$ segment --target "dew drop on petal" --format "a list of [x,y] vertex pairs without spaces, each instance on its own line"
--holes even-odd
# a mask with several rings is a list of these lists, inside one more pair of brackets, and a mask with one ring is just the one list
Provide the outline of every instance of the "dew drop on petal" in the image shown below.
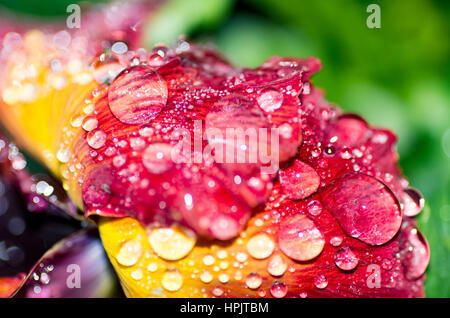
[[295,200],[299,200],[307,197],[313,194],[318,188],[320,184],[320,178],[314,169],[310,166],[302,161],[296,160],[292,166],[284,170],[281,170],[279,176],[281,185],[284,193],[291,199]]
[[405,274],[407,279],[412,280],[416,279],[423,275],[429,263],[430,257],[429,245],[422,233],[415,227],[411,225],[407,225],[402,231],[400,238],[400,255]]
[[180,272],[176,269],[168,269],[163,275],[161,282],[163,288],[167,290],[168,291],[174,292],[179,290],[182,286],[183,282],[183,277]]
[[173,165],[173,163],[171,155],[173,147],[171,145],[164,143],[155,143],[148,146],[144,151],[142,156],[142,160],[144,165],[148,171],[154,174],[160,174],[165,172],[169,170]]
[[104,146],[106,142],[107,135],[104,131],[100,129],[90,131],[87,135],[86,138],[88,145],[94,149],[98,149]]
[[358,264],[359,260],[359,259],[354,250],[350,247],[342,247],[335,253],[335,257],[334,258],[336,266],[342,270],[347,271],[353,270]]
[[261,94],[257,99],[258,104],[260,108],[266,112],[272,112],[280,108],[283,102],[283,94],[278,91],[274,89],[268,89],[261,93]]
[[219,287],[214,287],[212,291],[212,293],[215,297],[219,297],[223,295],[224,293],[223,289]]
[[389,188],[374,177],[359,173],[349,173],[332,183],[322,194],[322,202],[326,208],[334,215],[345,232],[351,236],[371,245],[380,245],[385,243],[392,239],[399,229],[402,221],[402,215],[399,203],[395,196]]
[[408,188],[403,191],[403,193],[401,196],[403,204],[403,212],[405,216],[412,217],[418,215],[422,210],[424,206],[425,202],[425,201],[422,194],[416,189],[412,188]]
[[324,238],[320,230],[318,229],[313,220],[302,214],[296,214],[285,219],[280,225],[278,233],[278,239],[279,247],[284,254],[292,259],[299,261],[305,261],[310,260],[318,256],[322,252],[325,242]]
[[323,289],[327,287],[328,285],[328,281],[326,277],[324,275],[320,274],[314,278],[314,286],[319,289]]
[[120,249],[119,253],[116,256],[118,263],[124,266],[132,266],[136,264],[140,258],[142,254],[142,247],[140,241],[137,239],[133,239],[124,243]]
[[114,80],[109,89],[108,98],[111,111],[117,119],[126,124],[133,125],[139,125],[147,123],[156,117],[166,105],[168,97],[168,90],[166,82],[156,71],[146,66],[136,66],[125,70]]
[[148,238],[151,246],[155,252],[159,256],[164,259],[171,261],[178,260],[186,256],[192,250],[194,246],[196,241],[196,237],[194,233],[190,230],[186,228],[178,227],[173,227],[169,228],[161,228],[153,229],[150,233]]
[[98,119],[93,116],[88,116],[83,120],[82,127],[84,130],[89,132],[97,128],[98,126]]
[[318,216],[322,211],[322,206],[320,202],[321,201],[316,200],[312,200],[312,201],[308,203],[307,208],[308,213],[314,216]]
[[275,246],[274,242],[267,234],[261,233],[252,237],[247,243],[247,250],[252,257],[256,259],[264,259],[269,257],[274,250]]
[[273,297],[278,298],[282,298],[286,296],[288,289],[287,285],[282,282],[276,281],[275,281],[270,288],[270,292]]
[[335,247],[337,247],[341,245],[343,241],[343,240],[342,236],[338,235],[334,235],[336,236],[331,237],[330,242],[331,245]]
[[254,289],[253,290],[257,289],[261,286],[262,282],[262,278],[258,273],[252,272],[254,273],[251,273],[246,277],[245,282],[246,286],[250,289]]
[[272,255],[267,264],[267,271],[273,276],[274,276],[278,277],[283,275],[287,269],[287,264],[286,262],[281,255],[277,254],[273,255],[273,257]]

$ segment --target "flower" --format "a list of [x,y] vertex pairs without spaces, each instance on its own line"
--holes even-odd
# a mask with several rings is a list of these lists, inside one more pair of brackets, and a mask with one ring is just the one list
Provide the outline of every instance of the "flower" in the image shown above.
[[[343,112],[325,100],[321,91],[313,86],[310,77],[322,67],[319,60],[274,57],[256,69],[235,69],[213,49],[192,44],[182,39],[172,49],[159,44],[150,51],[135,48],[139,41],[135,33],[125,34],[102,52],[85,51],[72,55],[78,44],[73,40],[62,49],[48,42],[44,34],[35,30],[26,33],[6,58],[3,75],[1,119],[17,141],[48,167],[61,181],[70,198],[98,228],[103,245],[128,297],[418,297],[423,296],[423,275],[429,262],[429,247],[412,218],[424,207],[419,191],[411,189],[397,166],[396,137],[389,131],[370,126],[362,117]],[[71,243],[58,245],[41,259],[40,264],[57,266],[61,255],[84,254],[90,250],[98,251],[98,239],[88,229],[68,239]],[[34,277],[29,274],[18,292],[18,296],[36,296]],[[39,287],[39,296],[65,295],[61,289]],[[108,268],[93,263],[93,258],[83,258],[86,268]],[[91,289],[99,288],[106,279],[99,277]]]

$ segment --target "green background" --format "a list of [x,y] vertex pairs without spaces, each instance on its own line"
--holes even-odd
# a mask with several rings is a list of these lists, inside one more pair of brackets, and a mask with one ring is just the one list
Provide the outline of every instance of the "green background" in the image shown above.
[[[337,103],[345,110],[361,114],[373,124],[392,129],[399,137],[398,147],[402,167],[412,186],[421,190],[426,200],[426,206],[419,218],[420,227],[431,245],[431,262],[427,271],[426,290],[427,297],[450,297],[450,121],[449,23],[450,13],[450,1],[402,0],[369,1],[357,0],[329,0],[313,1],[291,0],[248,0],[239,2],[223,0],[168,0],[148,28],[148,43],[160,42],[173,43],[180,33],[186,34],[192,39],[215,44],[237,66],[257,66],[271,55],[316,56],[322,60],[325,69],[314,77],[315,84],[325,89],[328,100]],[[41,16],[53,16],[64,15],[66,6],[74,1],[26,0],[16,1],[0,0],[0,4],[18,12]],[[366,25],[367,14],[366,9],[370,3],[379,4],[381,11],[381,29],[369,29]]]

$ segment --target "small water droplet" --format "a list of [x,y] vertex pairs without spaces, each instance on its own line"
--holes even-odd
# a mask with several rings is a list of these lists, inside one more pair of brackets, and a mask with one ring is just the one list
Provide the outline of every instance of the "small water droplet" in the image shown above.
[[245,283],[247,287],[254,290],[254,289],[258,289],[261,285],[262,284],[262,280],[261,276],[257,273],[253,272],[248,275],[245,280]]
[[283,102],[283,94],[278,91],[274,89],[269,89],[262,92],[262,93],[257,99],[257,101],[262,110],[266,111],[267,112],[272,112],[280,108]]
[[261,233],[252,237],[247,243],[247,250],[252,257],[256,259],[264,259],[269,257],[272,253],[275,247],[275,245],[273,241],[267,234]]
[[408,188],[406,189],[405,189],[402,196],[403,206],[403,212],[405,216],[412,217],[418,215],[422,210],[424,206],[425,202],[425,201],[422,194],[416,189],[412,188]]
[[328,285],[328,281],[324,275],[320,274],[314,278],[314,285],[319,289],[325,289]]
[[107,135],[106,134],[103,130],[99,129],[96,129],[89,132],[86,137],[87,142],[89,146],[95,149],[98,149],[104,146],[106,142]]
[[179,290],[182,286],[183,282],[183,277],[180,272],[176,269],[168,269],[164,274],[162,278],[161,283],[164,289],[174,292]]
[[337,267],[345,271],[349,271],[354,269],[358,265],[359,259],[354,250],[350,247],[341,247],[335,254],[334,260]]
[[281,276],[284,274],[287,269],[287,264],[281,255],[277,254],[274,254],[269,260],[267,266],[267,271],[273,276],[277,276],[275,277]]
[[270,290],[271,295],[276,298],[282,298],[286,296],[288,290],[287,286],[283,282],[277,281],[275,281],[271,287]]
[[116,256],[116,258],[119,263],[120,264],[124,266],[132,266],[136,264],[140,258],[142,254],[142,247],[140,241],[137,239],[133,239],[124,243],[121,248],[119,252]]

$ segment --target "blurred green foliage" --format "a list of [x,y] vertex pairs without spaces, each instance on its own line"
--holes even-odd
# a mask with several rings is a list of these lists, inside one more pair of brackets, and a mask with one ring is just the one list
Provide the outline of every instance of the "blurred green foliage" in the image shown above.
[[[187,34],[199,41],[213,41],[235,65],[256,66],[272,55],[297,56],[317,56],[323,61],[324,69],[314,77],[315,84],[325,89],[328,100],[338,104],[347,111],[361,114],[374,124],[392,129],[398,134],[401,165],[412,186],[422,190],[428,204],[419,218],[420,227],[429,241],[431,249],[431,263],[427,271],[426,294],[430,297],[450,297],[450,88],[450,54],[449,32],[450,2],[434,0],[343,0],[339,1],[331,0],[312,1],[304,0],[245,0],[236,2],[229,0],[167,0],[166,4],[147,28],[148,43],[162,42],[171,43],[181,34]],[[67,4],[73,1],[28,0],[14,1],[0,0],[0,4],[22,12],[43,15],[63,15]],[[377,3],[381,9],[381,29],[369,29],[365,22],[370,13],[365,10],[370,3]]]

